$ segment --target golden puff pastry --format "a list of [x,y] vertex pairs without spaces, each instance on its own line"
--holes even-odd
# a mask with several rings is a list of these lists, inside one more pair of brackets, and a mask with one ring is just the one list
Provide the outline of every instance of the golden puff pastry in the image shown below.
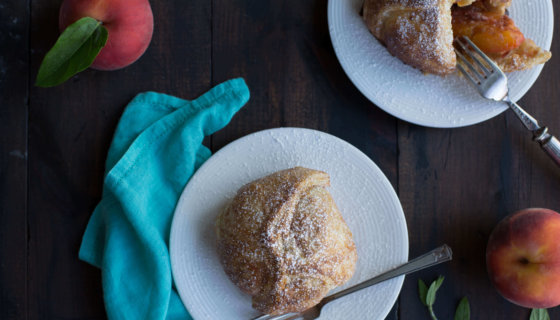
[[425,72],[442,75],[449,74],[455,70],[456,58],[453,47],[453,37],[451,13],[451,7],[456,0],[365,0],[363,8],[363,16],[368,28],[376,38],[382,42],[390,53],[406,63]]
[[299,167],[277,172],[243,186],[230,204],[217,218],[216,225],[218,254],[226,274],[241,290],[252,296],[253,307],[261,312],[274,315],[302,311],[316,304],[332,289],[348,281],[353,275],[357,258],[357,254],[350,230],[344,221],[329,192],[325,189],[329,184],[329,176],[325,172]]
[[386,46],[389,52],[404,62],[424,72],[442,75],[452,73],[455,69],[457,59],[452,46],[454,37],[467,36],[483,51],[488,55],[506,72],[524,70],[545,62],[550,59],[551,53],[537,46],[532,40],[526,38],[506,14],[506,9],[511,5],[511,0],[364,0],[363,15],[367,26],[374,36]]
[[542,64],[548,61],[551,57],[552,53],[537,46],[532,39],[525,38],[520,46],[504,55],[500,56],[491,57],[504,72],[511,72],[529,69],[539,64]]
[[469,6],[461,8],[453,8],[452,12],[453,28],[455,36],[467,36],[483,51],[505,72],[510,72],[523,70],[531,68],[536,65],[544,63],[550,59],[551,53],[541,48],[535,44],[533,40],[526,38],[513,21],[506,13],[506,9],[510,6],[512,0],[479,0]]

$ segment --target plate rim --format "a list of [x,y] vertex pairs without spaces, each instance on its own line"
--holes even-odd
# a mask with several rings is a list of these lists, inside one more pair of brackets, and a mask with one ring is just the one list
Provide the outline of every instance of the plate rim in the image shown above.
[[[211,158],[232,148],[241,143],[256,136],[270,132],[287,131],[302,131],[325,136],[343,143],[356,151],[356,155],[358,155],[368,162],[381,178],[381,183],[384,184],[391,197],[390,201],[394,203],[398,213],[397,217],[399,223],[403,229],[403,250],[402,254],[405,260],[408,260],[410,252],[410,247],[407,222],[401,202],[395,189],[387,177],[372,159],[359,149],[352,144],[340,138],[329,133],[313,129],[298,127],[276,127],[257,131],[238,138],[225,145],[202,164],[198,169],[191,177],[182,191],[174,211],[170,229],[168,241],[169,245],[170,264],[172,275],[172,282],[177,291],[179,298],[184,305],[191,316],[195,319],[197,318],[192,314],[191,309],[197,306],[193,303],[189,303],[188,299],[184,299],[183,291],[176,281],[178,269],[178,257],[175,257],[174,243],[173,239],[178,229],[178,221],[181,219],[179,209],[186,198],[185,194],[193,187],[190,183],[201,170],[204,166],[211,165]],[[393,291],[392,303],[386,307],[383,313],[385,318],[397,300],[401,292],[404,283],[405,275],[392,279],[396,281],[398,290]]]

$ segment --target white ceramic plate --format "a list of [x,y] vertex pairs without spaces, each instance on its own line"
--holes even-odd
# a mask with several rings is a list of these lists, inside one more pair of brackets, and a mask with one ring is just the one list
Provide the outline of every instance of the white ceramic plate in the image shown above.
[[[400,119],[420,125],[432,127],[459,127],[482,122],[499,114],[508,108],[503,104],[482,99],[465,78],[460,78],[455,74],[445,77],[433,75],[425,75],[394,57],[372,36],[359,14],[363,0],[328,0],[328,21],[331,38],[336,54],[343,68],[353,83],[368,99],[387,112]],[[516,24],[527,37],[534,40],[539,46],[549,50],[551,45],[553,29],[553,12],[551,0],[513,0],[509,11]],[[528,70],[509,74],[510,97],[514,101],[520,99],[532,86],[542,69],[542,65]]]
[[[178,203],[171,228],[170,243],[171,264],[175,283],[184,304],[195,319],[249,319],[259,314],[251,308],[251,299],[232,284],[224,272],[217,256],[215,246],[214,221],[217,215],[234,196],[238,188],[249,182],[278,170],[299,166],[322,170],[330,174],[331,182],[329,189],[352,233],[359,253],[356,271],[352,279],[341,289],[365,280],[405,262],[408,256],[408,236],[405,218],[399,200],[390,183],[378,167],[363,153],[343,140],[322,132],[307,129],[289,128],[279,128],[254,133],[231,143],[212,156],[196,173],[185,188]],[[394,304],[401,288],[404,277],[399,277],[342,298],[326,306],[320,319],[384,319]]]

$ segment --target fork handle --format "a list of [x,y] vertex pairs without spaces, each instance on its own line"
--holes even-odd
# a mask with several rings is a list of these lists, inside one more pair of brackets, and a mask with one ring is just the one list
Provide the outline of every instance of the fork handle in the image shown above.
[[[338,298],[389,279],[424,269],[447,261],[452,260],[452,251],[450,247],[445,244],[427,253],[388,271],[356,285],[324,298],[318,304],[322,306]],[[288,320],[295,319],[301,316],[303,313],[290,313],[278,316],[264,315],[251,319],[254,320]]]
[[539,143],[541,147],[560,168],[560,143],[558,139],[550,134],[546,126],[540,126],[536,119],[535,119],[516,103],[510,100],[508,96],[507,96],[502,100],[507,103],[527,129],[529,129],[533,134],[533,140]]
[[450,247],[444,244],[444,245],[414,259],[391,270],[383,273],[373,278],[341,291],[324,298],[320,303],[325,304],[333,300],[378,283],[398,276],[404,275],[427,268],[452,259],[452,251]]
[[548,127],[543,127],[533,132],[534,136],[534,140],[540,144],[542,149],[546,152],[555,163],[560,167],[560,141],[555,137],[548,133]]

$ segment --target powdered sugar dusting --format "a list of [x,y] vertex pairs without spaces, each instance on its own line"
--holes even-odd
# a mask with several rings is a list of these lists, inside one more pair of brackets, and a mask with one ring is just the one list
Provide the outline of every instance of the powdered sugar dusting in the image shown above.
[[243,186],[231,203],[217,219],[218,250],[225,270],[230,279],[244,291],[253,296],[253,306],[262,312],[274,314],[304,310],[319,302],[331,289],[346,282],[352,276],[357,257],[352,235],[325,186],[330,183],[327,173],[299,167],[278,172]]
[[423,71],[438,74],[448,74],[454,70],[455,62],[455,56],[452,45],[453,36],[451,29],[451,7],[454,0],[388,0],[384,1],[374,0],[365,0],[364,5],[364,19],[368,27],[375,37],[381,41],[386,46],[388,51],[406,63]]
[[[330,192],[353,236],[359,257],[353,277],[345,284],[332,290],[338,291],[363,281],[406,261],[408,249],[406,225],[400,204],[390,184],[379,169],[361,152],[347,143],[331,135],[308,129],[280,128],[256,133],[229,144],[214,155],[198,170],[189,183],[179,201],[171,230],[170,249],[174,281],[182,299],[194,319],[207,320],[221,319],[242,320],[252,319],[262,313],[252,308],[251,296],[244,293],[230,281],[221,264],[216,248],[215,218],[232,200],[241,186],[276,171],[300,165],[329,173],[332,186],[325,188]],[[384,319],[396,299],[403,281],[402,277],[360,291],[331,303],[322,311],[321,318],[326,320],[367,318],[374,320]]]
[[[425,74],[407,65],[392,55],[388,51],[370,32],[360,13],[364,0],[329,0],[328,17],[330,33],[334,49],[343,68],[351,80],[362,93],[377,106],[398,118],[417,124],[434,127],[459,127],[473,124],[494,117],[508,108],[502,104],[481,98],[474,87],[468,85],[465,79],[453,74],[443,77]],[[509,13],[526,36],[545,49],[550,49],[553,27],[553,14],[552,5],[549,0],[530,1],[513,1]],[[516,101],[524,95],[534,82],[542,69],[541,64],[529,70],[508,74],[512,101]]]

